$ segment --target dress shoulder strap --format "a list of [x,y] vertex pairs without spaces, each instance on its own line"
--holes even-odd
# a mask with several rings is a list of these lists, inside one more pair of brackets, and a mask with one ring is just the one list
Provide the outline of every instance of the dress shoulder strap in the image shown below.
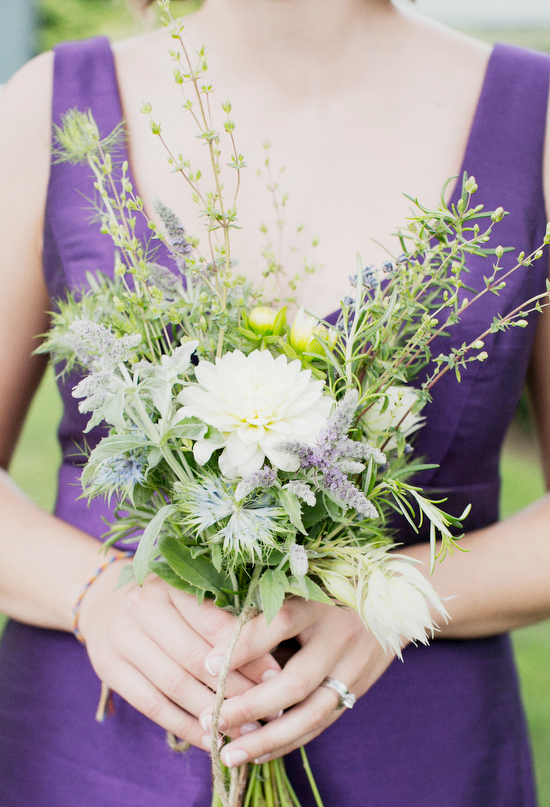
[[540,53],[504,44],[497,44],[490,59],[464,159],[463,169],[477,178],[486,206],[502,206],[508,210],[518,210],[518,200],[523,209],[522,213],[531,221],[528,236],[535,238],[536,234],[533,229],[545,224],[543,181],[543,162],[550,77],[550,56]]
[[[66,287],[81,286],[88,271],[111,271],[114,263],[114,251],[110,237],[101,234],[97,225],[91,225],[94,214],[92,201],[94,197],[93,177],[88,166],[52,162],[47,200],[44,239],[44,271],[51,297],[55,300],[63,295]],[[62,117],[67,111],[76,108],[83,112],[91,110],[102,137],[108,135],[121,123],[122,114],[113,55],[108,39],[102,37],[89,40],[61,44],[55,49],[52,115],[52,123],[61,125]],[[127,158],[125,146],[120,155],[123,160]]]

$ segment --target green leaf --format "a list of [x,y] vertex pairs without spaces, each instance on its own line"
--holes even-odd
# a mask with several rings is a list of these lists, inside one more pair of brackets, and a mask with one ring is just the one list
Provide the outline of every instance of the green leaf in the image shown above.
[[160,551],[176,574],[188,583],[199,589],[216,594],[218,598],[227,599],[226,595],[223,590],[232,590],[231,580],[218,571],[210,560],[203,556],[193,558],[189,548],[179,542],[172,536],[167,535],[162,537],[159,544]]
[[164,505],[156,514],[147,526],[139,542],[139,545],[134,560],[134,568],[136,579],[140,585],[142,585],[149,570],[149,565],[154,545],[157,538],[167,518],[172,515],[176,508],[172,505]]
[[260,581],[260,589],[263,611],[268,625],[279,611],[283,604],[287,588],[287,578],[285,573],[280,570],[267,569],[263,574]]
[[291,522],[302,534],[306,535],[307,533],[302,522],[302,510],[300,501],[296,495],[284,488],[280,488],[277,493],[281,505],[289,517]]
[[335,604],[321,588],[321,587],[307,576],[302,577],[292,576],[287,583],[287,591],[296,596],[330,605]]
[[136,581],[134,570],[132,564],[125,564],[122,569],[115,587],[115,591],[127,585]]
[[317,496],[316,504],[312,507],[308,505],[303,505],[302,521],[306,530],[310,529],[314,525],[327,518],[327,512],[321,496]]
[[187,439],[196,440],[202,438],[208,430],[208,426],[197,418],[186,418],[170,428],[163,437],[163,442],[165,442],[169,439],[175,439],[180,440]]
[[139,449],[148,445],[148,441],[140,436],[124,434],[116,434],[103,438],[93,451],[92,451],[88,460],[88,464],[94,464],[103,462],[117,456],[126,454],[133,450]]
[[175,573],[168,563],[160,561],[155,561],[150,564],[150,571],[152,572],[171,586],[177,589],[196,596],[196,595],[203,590],[198,589],[185,581]]
[[124,420],[124,412],[125,396],[123,391],[115,395],[104,404],[103,411],[105,420],[116,427],[117,431],[123,432],[127,427],[127,426]]
[[147,470],[151,470],[157,466],[163,457],[161,450],[158,448],[154,448],[148,453],[147,460]]

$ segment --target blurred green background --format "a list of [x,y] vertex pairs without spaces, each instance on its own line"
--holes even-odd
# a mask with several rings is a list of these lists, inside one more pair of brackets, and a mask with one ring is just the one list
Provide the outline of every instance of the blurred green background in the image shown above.
[[[550,807],[550,621],[514,632],[514,641],[533,746],[540,802],[540,807]],[[55,498],[55,476],[60,454],[55,439],[55,429],[61,413],[60,403],[51,374],[48,372],[32,406],[10,470],[14,478],[31,497],[46,508],[51,509]],[[60,40],[80,38],[105,33],[115,39],[143,30],[143,26],[154,24],[154,20],[144,21],[136,11],[131,11],[126,0],[39,0],[38,28],[36,47],[38,51],[48,49]],[[503,486],[502,515],[506,517],[538,498],[544,491],[534,438],[524,406],[507,442],[502,461]],[[486,29],[468,32],[488,42],[504,41],[550,52],[550,30],[504,30]],[[196,0],[174,3],[179,13],[196,6]]]

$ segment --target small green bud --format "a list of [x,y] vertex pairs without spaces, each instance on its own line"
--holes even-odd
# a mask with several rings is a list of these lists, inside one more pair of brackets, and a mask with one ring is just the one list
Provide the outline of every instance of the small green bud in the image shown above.
[[528,326],[528,321],[525,319],[518,319],[514,324],[518,327],[524,328]]
[[504,211],[503,207],[499,207],[492,213],[491,217],[491,220],[496,223],[501,221],[504,215]]
[[504,253],[504,248],[500,245],[498,246],[497,246],[495,250],[495,254],[499,260],[503,255]]
[[231,111],[232,107],[231,102],[227,101],[223,103],[222,106],[223,111],[227,113],[228,115]]
[[482,362],[486,360],[488,358],[488,354],[486,351],[482,351],[484,352],[479,353],[476,358],[477,360]]
[[266,306],[257,306],[250,311],[248,318],[248,327],[255,333],[262,336],[273,335],[279,335],[283,332],[286,322],[286,307],[277,312]]
[[468,194],[472,194],[476,192],[478,188],[477,184],[474,176],[470,176],[466,181],[464,185],[464,189]]
[[484,347],[484,343],[483,340],[480,339],[475,341],[473,345],[474,348],[480,350]]

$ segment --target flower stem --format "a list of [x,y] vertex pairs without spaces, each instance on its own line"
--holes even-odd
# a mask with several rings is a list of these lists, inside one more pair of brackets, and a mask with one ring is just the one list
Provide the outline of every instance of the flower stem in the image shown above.
[[306,752],[304,747],[300,747],[300,751],[302,758],[303,766],[306,772],[307,777],[314,796],[317,807],[324,807],[319,791],[315,782],[307,756]]
[[256,614],[256,610],[252,603],[263,567],[258,565],[254,571],[242,609],[239,615],[232,635],[224,657],[224,661],[218,677],[218,685],[212,717],[211,737],[212,741],[212,772],[214,788],[220,797],[223,807],[232,807],[225,784],[225,778],[222,766],[218,744],[219,723],[221,710],[225,697],[226,684],[232,658],[243,627]]

